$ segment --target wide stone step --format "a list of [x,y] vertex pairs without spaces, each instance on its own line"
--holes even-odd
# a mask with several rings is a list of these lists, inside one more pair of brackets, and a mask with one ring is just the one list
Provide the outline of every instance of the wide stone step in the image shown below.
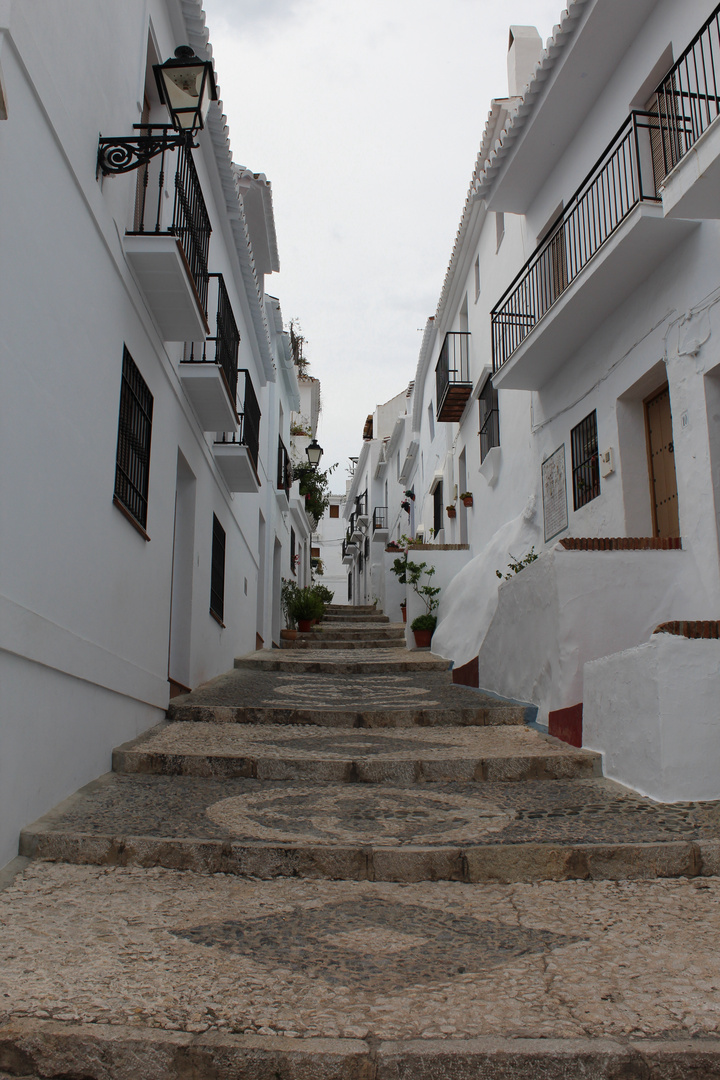
[[365,649],[361,658],[352,647],[334,649],[331,656],[324,650],[263,650],[235,660],[235,667],[253,670],[346,674],[382,674],[391,675],[401,672],[449,671],[448,661],[433,656],[429,651],[383,648],[377,650]]
[[575,778],[600,774],[600,756],[575,749],[523,727],[448,728],[434,734],[428,730],[374,731],[319,727],[236,726],[186,722],[161,725],[113,752],[114,772],[205,777],[245,777],[263,780],[308,780],[313,782],[376,783],[396,784],[505,781]]
[[523,725],[526,720],[526,707],[465,687],[453,685],[449,672],[433,670],[357,675],[278,671],[241,666],[213,680],[188,695],[177,697],[169,704],[168,717],[174,721],[201,721],[213,723],[312,724],[327,727],[384,728],[477,726],[494,725]]
[[335,640],[380,640],[391,639],[404,642],[405,628],[402,623],[377,625],[366,627],[350,625],[345,626],[337,623],[329,625],[322,623],[307,633],[300,633],[295,640],[315,640],[330,637]]
[[0,969],[4,1003],[0,1023],[0,1075],[93,1080],[453,1080],[672,1080],[716,1078],[720,1073],[720,1051],[713,987],[717,985],[716,915],[720,894],[718,879],[553,883],[477,886],[440,882],[402,885],[284,879],[268,881],[121,867],[34,863],[0,897]]
[[374,605],[351,605],[329,604],[325,609],[328,614],[337,615],[354,615],[383,614],[381,610]]
[[153,867],[244,875],[264,879],[283,877],[385,882],[454,881],[469,883],[658,878],[717,874],[720,869],[718,804],[656,804],[604,779],[399,785],[290,782],[174,776],[108,774],[89,785],[21,833],[20,854],[34,858],[83,864]]
[[355,625],[366,624],[370,625],[377,624],[387,624],[391,622],[389,616],[382,614],[336,614],[327,612],[323,617],[323,623],[346,623],[350,625]]
[[362,649],[392,649],[405,648],[405,637],[396,634],[387,638],[380,638],[370,637],[357,639],[350,637],[336,638],[334,634],[329,633],[325,636],[317,635],[308,635],[283,642],[283,649],[296,650],[338,650],[347,649],[351,650]]

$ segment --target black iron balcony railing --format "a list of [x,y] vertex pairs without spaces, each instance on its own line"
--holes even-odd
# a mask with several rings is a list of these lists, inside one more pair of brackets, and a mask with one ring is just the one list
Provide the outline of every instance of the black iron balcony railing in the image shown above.
[[653,156],[658,186],[720,114],[720,4],[678,60],[658,88],[655,103],[651,112],[658,126],[658,134],[654,141]]
[[239,428],[237,433],[222,433],[221,443],[234,443],[247,447],[248,453],[252,461],[256,474],[258,470],[259,442],[259,437],[261,413],[249,372],[245,369],[241,369],[238,374],[244,377],[244,387],[242,387],[243,401],[242,407],[239,413]]
[[634,111],[620,129],[566,207],[559,220],[516,277],[492,311],[492,338],[493,372],[498,371],[640,201],[658,201],[652,166],[651,136],[659,121],[650,114]]
[[436,367],[436,414],[438,421],[452,421],[460,419],[472,390],[472,383],[470,378],[469,349],[470,333],[464,331],[446,333]]
[[236,403],[238,375],[238,355],[240,336],[222,274],[214,273],[207,276],[217,284],[217,305],[216,334],[200,343],[191,343],[189,351],[183,362],[206,362],[218,364],[224,375],[229,395],[234,407]]
[[355,512],[358,517],[363,516],[367,516],[368,510],[368,493],[366,489],[363,493],[357,496],[355,502],[356,505]]
[[376,506],[373,511],[373,533],[379,530],[388,531],[388,508],[385,506]]
[[[166,125],[135,125],[150,139],[167,141],[167,148],[142,166],[139,172],[134,226],[129,235],[168,234],[178,238],[185,256],[203,312],[207,314],[208,296],[208,259],[211,228],[209,217],[189,145],[172,145],[169,137],[175,134],[174,129]],[[174,195],[171,218],[169,213],[165,193],[171,182]]]
[[292,482],[292,472],[290,458],[282,439],[278,440],[278,456],[276,486],[279,491],[283,490],[288,497]]
[[357,511],[353,511],[353,512],[350,516],[349,521],[348,536],[351,536],[357,529]]

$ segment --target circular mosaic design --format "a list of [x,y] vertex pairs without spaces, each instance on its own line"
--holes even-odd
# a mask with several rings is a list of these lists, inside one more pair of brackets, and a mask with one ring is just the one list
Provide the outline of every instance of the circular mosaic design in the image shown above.
[[312,842],[330,844],[346,843],[379,846],[400,845],[440,845],[480,843],[490,834],[502,831],[515,819],[515,811],[499,807],[480,795],[407,788],[390,788],[356,791],[346,785],[323,785],[322,787],[296,786],[286,793],[270,792],[235,796],[218,801],[207,808],[208,817],[235,837],[283,843]]
[[365,708],[399,708],[411,706],[435,706],[439,703],[430,697],[428,688],[415,686],[407,676],[380,675],[376,676],[366,675],[360,678],[336,677],[291,674],[278,676],[273,697],[264,701],[267,705],[314,708],[347,708],[353,706],[361,706]]

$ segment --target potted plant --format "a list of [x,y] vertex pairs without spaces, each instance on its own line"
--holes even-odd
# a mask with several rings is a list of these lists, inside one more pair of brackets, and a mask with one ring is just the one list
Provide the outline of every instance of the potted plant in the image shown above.
[[446,513],[448,518],[452,519],[456,517],[456,509],[455,505],[448,505],[446,508]]
[[461,493],[459,497],[466,507],[473,507],[473,496],[472,492],[468,491]]
[[297,623],[300,633],[306,633],[310,631],[314,620],[320,620],[324,612],[324,603],[312,587],[306,587],[302,589],[298,588],[289,601],[289,610],[292,617]]
[[390,541],[386,546],[385,550],[389,552],[398,552],[402,550],[399,544],[395,541]]
[[411,625],[417,648],[426,648],[430,647],[433,633],[437,623],[436,617],[428,613],[424,613],[414,619]]
[[407,604],[406,600],[402,600],[400,605],[403,623],[407,623],[407,608],[406,604]]
[[401,503],[401,509],[405,510],[409,515],[411,507],[409,499],[404,499]]
[[297,591],[298,587],[295,581],[283,578],[281,588],[281,607],[286,623],[286,628],[280,631],[280,638],[286,640],[296,640],[298,632],[295,619],[291,612],[291,607],[292,599]]
[[414,491],[410,490],[408,490],[404,492],[405,497],[410,500],[415,501],[416,496]]

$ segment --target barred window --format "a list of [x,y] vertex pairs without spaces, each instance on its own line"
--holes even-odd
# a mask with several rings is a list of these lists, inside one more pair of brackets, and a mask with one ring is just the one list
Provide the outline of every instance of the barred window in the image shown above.
[[444,520],[443,517],[443,484],[441,480],[436,486],[433,495],[433,524],[434,534],[437,535],[443,527]]
[[290,568],[293,574],[296,574],[297,555],[296,536],[294,529],[291,526],[290,533]]
[[600,479],[598,449],[597,414],[595,410],[571,430],[571,445],[574,509],[577,510],[600,495]]
[[148,388],[126,346],[123,356],[114,496],[114,500],[144,531],[147,523],[148,484],[153,406],[153,397]]
[[224,589],[225,567],[226,534],[217,517],[213,513],[212,557],[211,566],[211,588],[210,613],[222,624],[224,616]]
[[499,432],[499,421],[498,392],[493,385],[491,379],[488,377],[478,399],[479,409],[479,425],[481,464],[490,449],[500,445]]

